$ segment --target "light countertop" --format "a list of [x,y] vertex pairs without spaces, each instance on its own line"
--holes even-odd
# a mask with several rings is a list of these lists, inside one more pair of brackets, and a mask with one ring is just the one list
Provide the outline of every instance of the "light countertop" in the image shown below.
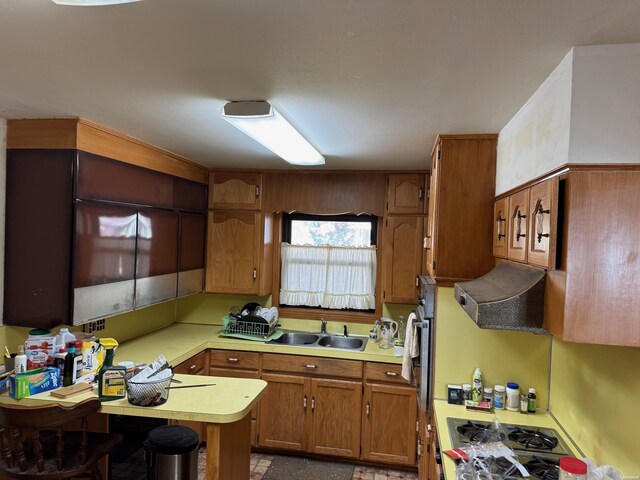
[[[447,404],[446,400],[434,400],[434,415],[441,452],[453,448],[447,422],[448,417],[490,422],[497,418],[500,423],[516,424],[526,426],[553,428],[570,448],[575,456],[580,456],[574,444],[554,418],[547,411],[540,411],[535,414],[525,414],[503,410],[496,410],[489,413],[466,410],[464,406]],[[456,480],[456,462],[442,452],[442,466],[447,480]]]
[[323,357],[400,364],[402,363],[402,357],[394,355],[394,349],[380,349],[375,341],[369,340],[363,352],[331,348],[301,347],[269,343],[219,336],[223,326],[180,323],[176,323],[157,331],[123,343],[116,349],[115,363],[127,360],[135,362],[149,363],[155,359],[158,354],[162,353],[170,364],[174,366],[209,348],[216,349],[237,350]]

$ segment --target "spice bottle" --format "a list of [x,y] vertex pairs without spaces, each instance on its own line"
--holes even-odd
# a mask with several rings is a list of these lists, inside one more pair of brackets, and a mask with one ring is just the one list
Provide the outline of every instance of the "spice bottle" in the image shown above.
[[586,480],[588,468],[586,463],[579,459],[572,457],[562,457],[559,462],[559,480]]
[[521,393],[520,398],[520,413],[525,414],[529,413],[528,412],[528,399],[526,395]]
[[520,398],[519,385],[513,382],[508,382],[506,390],[506,410],[518,412],[519,408],[519,402]]
[[503,410],[505,407],[505,387],[502,385],[495,385],[494,389],[493,404],[495,409]]
[[527,409],[528,413],[536,413],[537,405],[537,399],[536,392],[535,388],[529,388],[528,399],[528,407]]

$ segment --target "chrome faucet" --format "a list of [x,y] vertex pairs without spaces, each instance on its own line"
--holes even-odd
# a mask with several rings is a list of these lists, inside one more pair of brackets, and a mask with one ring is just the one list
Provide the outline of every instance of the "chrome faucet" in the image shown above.
[[321,319],[321,332],[322,334],[326,334],[327,332],[326,327],[327,329],[327,321],[323,319]]
[[344,337],[348,337],[348,331],[346,323],[344,326],[343,324],[343,333]]

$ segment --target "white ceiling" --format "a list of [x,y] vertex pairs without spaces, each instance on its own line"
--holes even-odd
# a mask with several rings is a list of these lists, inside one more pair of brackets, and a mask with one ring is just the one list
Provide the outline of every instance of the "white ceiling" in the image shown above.
[[223,104],[231,100],[269,100],[326,156],[326,169],[428,169],[428,156],[436,134],[498,132],[530,96],[573,45],[640,42],[640,0],[151,0],[110,7],[68,7],[55,5],[49,0],[0,0],[0,118],[20,118],[82,116],[212,167],[287,168],[287,164],[218,117]]

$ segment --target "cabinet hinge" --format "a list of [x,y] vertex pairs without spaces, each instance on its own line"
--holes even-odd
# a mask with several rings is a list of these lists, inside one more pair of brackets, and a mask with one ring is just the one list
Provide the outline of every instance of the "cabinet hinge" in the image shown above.
[[386,291],[383,290],[383,301],[386,297]]
[[385,227],[388,227],[388,219],[385,219]]
[[259,197],[260,193],[260,186],[258,185],[256,185],[256,189],[255,194],[256,197]]
[[419,199],[421,200],[423,197],[424,191],[423,187],[420,187],[419,190]]
[[433,268],[434,272],[436,268],[436,263],[435,259],[432,263]]
[[442,150],[438,149],[437,154],[437,159],[441,159],[441,151]]
[[420,433],[418,432],[420,431],[419,428],[419,424],[420,426],[419,420],[416,420],[416,432]]
[[419,285],[419,276],[416,276],[416,287],[420,286]]

